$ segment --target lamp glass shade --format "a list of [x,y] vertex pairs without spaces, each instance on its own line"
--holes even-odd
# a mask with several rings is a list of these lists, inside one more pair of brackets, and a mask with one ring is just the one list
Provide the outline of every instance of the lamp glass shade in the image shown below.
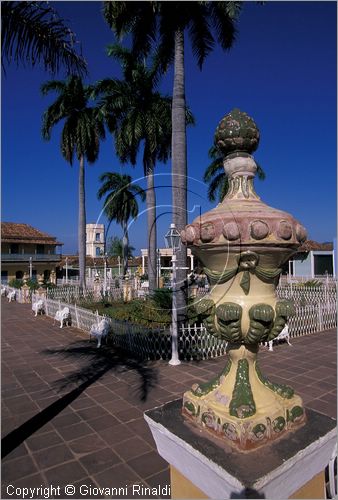
[[168,232],[166,233],[165,238],[167,248],[172,248],[174,252],[175,251],[179,249],[181,241],[180,234],[175,225],[175,224],[172,223]]

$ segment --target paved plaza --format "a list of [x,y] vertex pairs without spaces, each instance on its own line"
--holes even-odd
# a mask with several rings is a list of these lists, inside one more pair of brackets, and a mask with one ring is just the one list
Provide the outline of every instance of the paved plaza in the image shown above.
[[[47,316],[34,317],[30,306],[2,301],[2,498],[24,498],[18,495],[25,488],[45,488],[53,486],[52,494],[53,498],[70,498],[72,491],[65,492],[66,485],[74,485],[74,498],[105,498],[111,496],[103,488],[123,488],[113,497],[128,498],[147,498],[141,487],[164,487],[170,483],[168,464],[157,454],[154,442],[142,415],[145,410],[178,398],[195,382],[208,380],[223,368],[225,360],[221,358],[197,362],[187,362],[175,367],[163,361],[143,363],[111,348],[96,349],[95,340],[89,342],[89,335],[72,327],[61,329]],[[260,365],[264,373],[274,381],[290,384],[303,399],[306,406],[336,419],[336,332],[332,330],[307,336],[291,339],[292,347],[284,343],[274,347],[273,353],[262,348],[259,355]],[[43,498],[42,491],[35,490],[32,498]],[[154,495],[150,498],[165,497],[165,495]]]

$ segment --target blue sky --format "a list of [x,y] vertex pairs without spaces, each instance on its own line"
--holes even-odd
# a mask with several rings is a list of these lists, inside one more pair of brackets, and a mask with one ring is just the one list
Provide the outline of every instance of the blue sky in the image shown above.
[[[256,121],[261,133],[260,145],[254,156],[266,172],[266,181],[256,181],[256,190],[266,204],[291,212],[307,229],[310,238],[320,242],[333,240],[336,234],[336,173],[337,133],[336,2],[270,2],[262,6],[246,1],[238,25],[238,37],[233,49],[226,53],[216,48],[199,71],[188,44],[186,51],[186,99],[196,119],[196,126],[188,130],[189,211],[191,221],[199,214],[199,207],[193,212],[193,206],[201,205],[202,213],[215,206],[207,200],[207,187],[202,181],[203,173],[208,164],[208,153],[217,124],[223,116],[235,107],[247,112]],[[28,223],[55,236],[64,243],[63,253],[77,253],[77,194],[78,166],[69,167],[60,154],[60,128],[54,129],[50,143],[41,140],[41,121],[43,113],[54,97],[41,97],[40,84],[53,78],[43,70],[18,68],[14,65],[8,68],[6,77],[2,76],[2,220]],[[82,43],[83,54],[88,62],[89,71],[88,84],[102,78],[119,76],[118,65],[105,55],[105,47],[114,41],[112,33],[101,16],[102,2],[51,2]],[[98,161],[86,168],[87,222],[106,222],[101,214],[102,204],[97,198],[100,174],[106,171],[126,172],[145,187],[141,163],[135,168],[120,165],[115,155],[112,140],[109,136],[102,144]],[[163,237],[170,223],[171,188],[157,188],[157,201],[159,206],[158,245],[164,246]],[[146,231],[145,205],[140,205],[141,216],[130,226],[130,239],[137,252],[147,246]],[[170,185],[170,163],[157,166],[157,185]],[[172,94],[172,71],[168,72],[161,85],[162,92]],[[121,229],[113,223],[109,234],[121,236]],[[62,79],[64,75],[60,74],[55,78]]]

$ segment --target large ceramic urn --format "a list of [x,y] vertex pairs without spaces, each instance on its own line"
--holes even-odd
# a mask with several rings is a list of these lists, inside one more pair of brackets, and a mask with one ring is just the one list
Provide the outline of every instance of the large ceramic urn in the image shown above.
[[252,155],[259,143],[259,131],[255,123],[246,113],[235,109],[221,120],[215,134],[215,145],[224,157],[224,168],[229,184],[228,194],[218,206],[195,220],[182,231],[182,241],[188,245],[203,265],[210,284],[210,294],[195,302],[195,308],[201,316],[209,333],[228,342],[225,368],[220,375],[208,383],[194,385],[183,397],[183,414],[197,425],[225,440],[240,450],[250,450],[282,435],[305,422],[305,414],[301,398],[290,387],[269,381],[260,371],[257,361],[259,344],[274,339],[282,330],[294,310],[291,301],[278,299],[275,292],[282,266],[295,252],[306,237],[306,229],[287,212],[270,207],[261,201],[254,188],[254,178],[258,167]]

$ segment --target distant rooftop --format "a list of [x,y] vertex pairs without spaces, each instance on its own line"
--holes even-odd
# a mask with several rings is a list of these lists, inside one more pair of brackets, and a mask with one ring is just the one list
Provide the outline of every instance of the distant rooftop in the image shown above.
[[333,249],[333,243],[331,242],[319,243],[312,240],[307,240],[299,247],[298,252],[320,251],[332,251]]
[[2,242],[11,243],[26,243],[43,244],[60,245],[64,244],[60,242],[57,242],[56,238],[33,227],[27,224],[21,223],[5,222],[1,222],[1,238]]
[[[63,268],[66,264],[66,257],[68,266],[72,267],[77,267],[79,263],[79,259],[78,255],[63,255],[60,265]],[[97,266],[102,267],[104,262],[104,256],[94,257],[86,255],[86,266],[91,267]],[[128,263],[132,266],[141,265],[142,262],[141,257],[137,256],[135,257],[128,258]],[[118,257],[107,257],[107,266],[118,266]],[[122,266],[122,257],[120,260]]]

